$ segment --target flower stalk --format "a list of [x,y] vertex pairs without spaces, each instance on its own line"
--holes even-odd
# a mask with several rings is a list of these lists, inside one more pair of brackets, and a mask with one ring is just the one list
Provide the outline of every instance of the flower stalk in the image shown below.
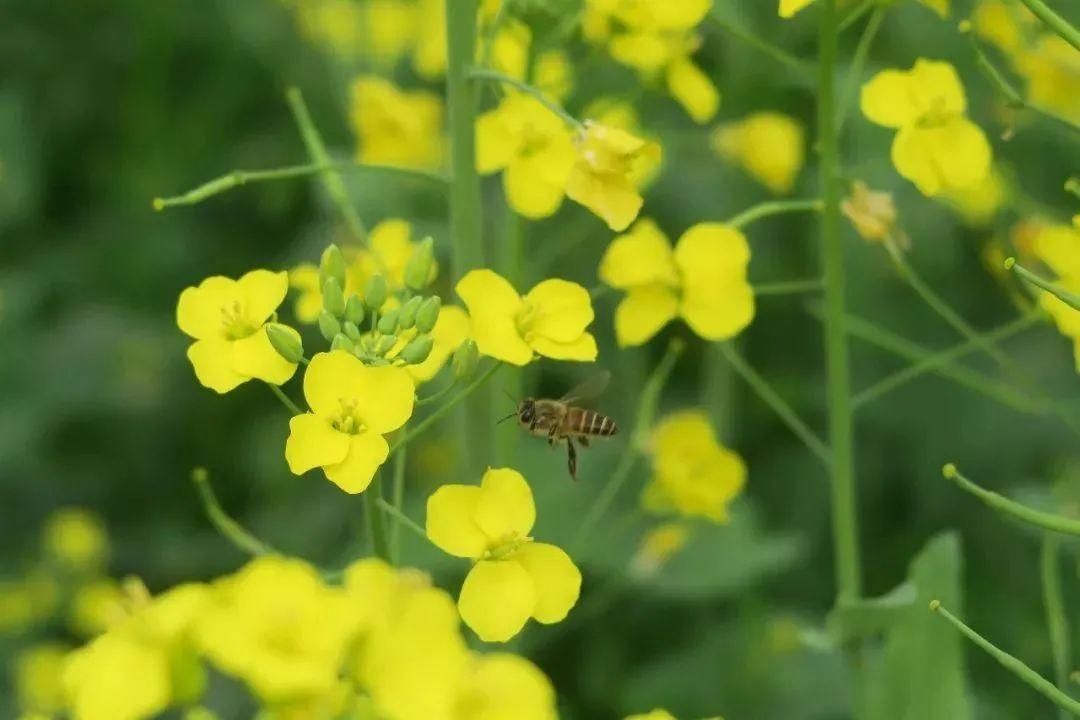
[[[1071,658],[1070,631],[1063,593],[1060,560],[1061,538],[1053,533],[1046,533],[1042,540],[1040,554],[1040,575],[1057,687],[1063,691],[1068,687]],[[1058,714],[1063,720],[1069,716],[1062,709]]]
[[1080,520],[1037,510],[1012,500],[1000,494],[981,487],[963,475],[954,464],[950,463],[943,466],[942,473],[945,478],[952,481],[960,488],[973,495],[991,508],[1020,522],[1045,530],[1068,535],[1080,535]]
[[1064,18],[1054,11],[1041,0],[1021,0],[1021,2],[1049,28],[1080,51],[1080,30],[1073,26]]
[[820,212],[823,206],[823,201],[817,197],[809,199],[803,199],[768,201],[757,204],[743,211],[730,219],[727,223],[733,227],[741,229],[758,220],[776,215],[805,212]]
[[480,185],[475,163],[475,126],[477,106],[474,89],[469,80],[469,69],[476,55],[476,29],[477,0],[446,0],[446,21],[448,61],[446,78],[452,179],[450,190],[450,229],[453,246],[453,276],[459,279],[468,269],[483,266],[484,262],[480,208]]
[[197,491],[201,503],[208,518],[218,531],[237,548],[253,556],[257,556],[274,553],[273,549],[241,525],[224,511],[209,482],[209,474],[205,468],[197,468],[192,471],[191,477]]

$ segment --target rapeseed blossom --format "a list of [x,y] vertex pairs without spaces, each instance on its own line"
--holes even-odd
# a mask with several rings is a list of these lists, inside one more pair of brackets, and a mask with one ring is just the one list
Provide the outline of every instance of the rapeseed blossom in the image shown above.
[[[221,276],[208,277],[197,287],[188,287],[181,293],[177,308],[177,323],[180,329],[196,341],[188,348],[187,355],[201,384],[220,393],[225,393],[254,378],[279,386],[290,379],[298,366],[282,358],[272,346],[265,331],[265,326],[284,299],[288,288],[288,273],[254,270],[235,280]],[[292,328],[280,327],[299,342],[299,334]]]
[[47,557],[70,569],[91,573],[99,571],[105,563],[109,550],[108,537],[101,519],[83,508],[64,508],[53,513],[47,518],[43,534],[43,547]]
[[[1034,255],[1054,273],[1056,284],[1071,293],[1080,295],[1080,229],[1075,225],[1050,225],[1042,228],[1036,237],[1034,245]],[[1072,340],[1074,344],[1074,355],[1077,371],[1080,372],[1080,312],[1049,292],[1040,291],[1039,298],[1041,306],[1050,314],[1061,333]]]
[[677,720],[676,717],[666,710],[662,709],[654,709],[647,713],[628,716],[623,720]]
[[362,163],[383,164],[406,167],[427,168],[440,166],[442,159],[442,104],[438,96],[424,91],[403,91],[389,81],[376,76],[362,76],[354,81],[351,90],[350,122],[358,141],[357,160]]
[[[779,6],[778,13],[781,18],[791,18],[800,11],[814,2],[814,0],[779,0]],[[950,9],[950,0],[918,0],[919,3],[931,9],[943,19],[948,17]]]
[[[584,110],[584,116],[601,125],[620,129],[634,136],[641,136],[658,147],[660,147],[657,139],[647,135],[643,132],[637,111],[633,104],[623,99],[602,97],[591,102]],[[642,155],[634,165],[629,176],[634,185],[640,189],[649,184],[657,175],[661,165],[661,157],[660,153]]]
[[690,228],[681,237],[673,251],[669,241],[654,221],[643,217],[627,234],[614,238],[600,262],[599,275],[602,282],[627,293],[616,308],[615,321],[616,340],[621,347],[643,345],[673,319],[680,316],[696,334],[708,340],[719,340],[733,337],[749,324],[754,315],[754,295],[747,279],[747,268],[750,258],[749,244],[738,229],[718,223],[701,223]]
[[864,115],[878,125],[898,129],[891,148],[892,161],[900,175],[913,182],[924,195],[931,196],[950,190],[969,188],[981,182],[990,170],[992,151],[984,132],[966,117],[966,99],[961,82],[953,66],[946,62],[918,59],[910,71],[883,70],[862,87],[860,103]]
[[682,411],[669,416],[660,422],[653,431],[650,443],[653,468],[653,478],[644,490],[642,498],[644,506],[652,512],[677,514],[689,517],[700,517],[716,523],[728,522],[728,506],[740,493],[746,481],[746,467],[740,457],[717,441],[711,424],[706,414],[700,411]]
[[398,429],[408,420],[413,411],[414,385],[405,369],[392,366],[368,367],[352,354],[342,350],[318,354],[311,360],[303,381],[304,396],[312,411],[290,419],[290,434],[286,442],[285,455],[291,471],[299,475],[317,467],[321,468],[328,479],[349,494],[360,493],[368,487],[376,471],[389,455],[389,447],[383,435]]
[[1009,189],[1003,176],[997,167],[992,167],[982,181],[969,188],[949,190],[942,195],[942,200],[955,211],[966,225],[977,228],[989,226],[1008,199]]
[[505,642],[520,632],[530,617],[544,624],[557,623],[565,617],[576,602],[580,591],[581,574],[568,555],[556,546],[533,541],[529,534],[535,521],[535,507],[531,490],[521,473],[508,468],[487,470],[479,486],[445,485],[432,494],[427,503],[426,532],[432,542],[447,553],[475,561],[462,587],[458,602],[461,618],[483,641]]
[[722,125],[716,128],[710,138],[712,148],[724,159],[738,164],[749,174],[764,185],[773,193],[778,195],[790,192],[805,160],[805,134],[803,128],[795,119],[777,112],[766,111],[752,114],[739,121]]
[[594,337],[586,329],[594,318],[590,295],[584,287],[564,280],[552,279],[541,281],[524,296],[520,296],[508,281],[490,269],[470,270],[457,284],[456,291],[468,309],[472,326],[472,335],[481,354],[519,366],[526,365],[537,355],[559,360],[594,361],[598,355]]
[[637,137],[624,130],[587,120],[576,137],[577,157],[567,181],[566,194],[573,200],[586,207],[605,221],[614,231],[623,231],[636,218],[643,204],[635,179],[639,177],[640,167],[658,164],[661,155],[660,146]]

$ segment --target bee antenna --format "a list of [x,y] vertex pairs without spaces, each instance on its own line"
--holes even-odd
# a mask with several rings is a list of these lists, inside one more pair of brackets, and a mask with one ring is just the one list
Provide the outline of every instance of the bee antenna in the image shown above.
[[517,403],[517,399],[507,388],[503,387],[502,389],[504,393],[512,402]]
[[518,415],[517,410],[499,419],[495,424],[500,424],[505,421],[515,417]]

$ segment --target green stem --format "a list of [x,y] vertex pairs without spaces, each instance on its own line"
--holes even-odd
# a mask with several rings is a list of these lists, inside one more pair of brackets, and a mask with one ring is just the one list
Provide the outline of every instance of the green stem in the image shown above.
[[813,74],[801,60],[783,49],[759,37],[753,33],[721,17],[718,13],[718,5],[714,5],[709,17],[716,26],[742,42],[768,56],[791,70],[806,84],[813,84],[814,80]]
[[998,648],[949,612],[935,599],[930,604],[930,609],[944,618],[958,631],[987,653],[1020,679],[1059,707],[1075,716],[1080,716],[1080,702],[1068,696],[1017,658]]
[[[323,140],[311,117],[301,92],[298,88],[293,87],[286,90],[286,97],[309,156],[315,164],[330,165],[331,161]],[[366,231],[355,206],[350,199],[340,175],[335,170],[327,169],[322,172],[323,183],[331,199],[337,207],[345,222],[355,239],[362,242],[366,242]]]
[[988,506],[1019,521],[1042,529],[1069,535],[1080,535],[1080,520],[1070,518],[1032,509],[995,492],[984,489],[967,478],[952,464],[946,464],[942,472],[944,477],[951,480],[961,488],[979,499]]
[[[1064,691],[1069,684],[1070,658],[1070,633],[1063,595],[1060,562],[1060,555],[1061,538],[1055,534],[1046,532],[1042,540],[1040,556],[1041,582],[1055,672],[1055,679],[1058,687]],[[1063,712],[1060,717],[1065,717]]]
[[484,80],[494,82],[512,87],[534,98],[550,111],[564,121],[568,126],[579,130],[584,128],[583,123],[568,112],[557,103],[548,98],[541,90],[528,83],[496,70],[473,68],[467,76],[472,80]]
[[153,199],[153,206],[157,211],[172,207],[193,205],[247,184],[313,176],[329,171],[338,173],[351,172],[369,172],[393,174],[441,183],[448,183],[450,179],[439,173],[387,165],[341,162],[343,163],[314,163],[261,170],[236,170],[206,182],[193,189],[176,196]]
[[814,199],[803,199],[768,201],[757,204],[732,217],[726,224],[741,229],[758,220],[775,215],[803,212],[819,212],[822,208],[822,199],[812,198]]
[[283,405],[294,415],[301,415],[306,412],[299,407],[276,385],[269,383],[265,383],[271,390]]
[[502,363],[494,362],[486,371],[458,393],[454,397],[412,428],[407,430],[391,445],[390,451],[392,454],[423,433],[444,417],[448,413],[459,403],[470,395],[502,366]]
[[1049,281],[1032,272],[1015,262],[1015,258],[1008,258],[1005,263],[1005,267],[1027,282],[1050,293],[1074,309],[1080,310],[1080,297]]
[[879,5],[880,0],[864,0],[856,8],[848,13],[839,23],[838,30],[842,33],[855,23],[868,12]]
[[439,390],[424,397],[417,400],[415,404],[416,407],[422,407],[438,401],[440,400],[452,391],[457,387],[457,382],[452,380]]
[[245,552],[254,556],[270,554],[275,552],[272,548],[242,526],[225,512],[221,506],[210,484],[208,472],[203,468],[196,468],[191,475],[194,484],[207,517],[219,532],[236,547]]
[[830,450],[825,444],[778,394],[761,375],[757,373],[735,349],[731,344],[722,342],[716,344],[726,360],[755,392],[805,445],[815,455],[827,465],[831,462]]
[[813,292],[819,292],[824,286],[822,278],[809,278],[796,280],[754,284],[752,288],[755,296],[780,295],[786,295]]
[[[406,466],[407,458],[407,447],[401,447],[394,457],[392,481],[392,506],[400,512],[404,503]],[[400,523],[396,523],[391,527],[390,544],[390,557],[393,564],[398,566],[400,558]],[[407,425],[403,427],[403,431],[407,430]]]
[[669,342],[665,353],[644,384],[638,402],[635,421],[628,448],[621,454],[615,469],[581,522],[575,541],[576,547],[581,547],[612,504],[631,473],[638,458],[646,444],[658,409],[661,392],[674,366],[685,347],[681,339],[675,338]]
[[474,89],[468,80],[469,69],[475,57],[477,0],[445,0],[448,62],[446,78],[452,178],[450,189],[450,231],[453,248],[453,277],[460,278],[470,269],[482,267],[484,262],[480,204],[480,185],[475,163],[475,142],[476,100]]
[[381,478],[378,473],[370,485],[362,494],[369,543],[375,556],[390,563],[391,558],[386,530],[379,507],[380,502],[385,502],[381,495]]
[[857,44],[848,72],[846,85],[841,100],[841,105],[837,122],[837,131],[842,130],[856,97],[865,64],[874,40],[884,20],[887,8],[883,5],[878,5],[875,9],[863,31]]
[[1080,50],[1080,30],[1073,26],[1066,20],[1054,11],[1041,0],[1022,0],[1020,1],[1049,28],[1078,50]]
[[425,529],[410,518],[398,508],[379,497],[376,501],[379,508],[394,519],[395,523],[395,527],[403,526],[427,541],[431,542],[426,533]]

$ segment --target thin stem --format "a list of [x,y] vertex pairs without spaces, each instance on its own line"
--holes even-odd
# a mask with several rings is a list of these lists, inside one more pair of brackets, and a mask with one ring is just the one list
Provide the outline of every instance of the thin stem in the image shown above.
[[276,385],[269,383],[265,383],[284,406],[294,415],[301,415],[306,412],[298,406]]
[[741,212],[730,219],[726,224],[741,229],[758,220],[775,215],[803,212],[820,212],[822,208],[822,200],[817,198],[803,199],[768,201],[757,204]]
[[381,510],[392,517],[395,522],[395,527],[403,526],[419,536],[430,542],[425,530],[398,508],[381,498],[377,498],[376,503]]
[[1067,695],[1020,660],[998,648],[949,612],[935,599],[930,604],[930,609],[944,618],[958,631],[991,656],[1020,679],[1059,707],[1075,716],[1080,716],[1080,703]]
[[756,372],[735,349],[730,343],[716,343],[726,360],[755,392],[805,445],[815,455],[827,465],[832,461],[829,449],[825,444],[778,394],[761,375]]
[[329,171],[340,173],[351,172],[369,172],[393,174],[445,184],[449,182],[448,176],[435,172],[386,165],[343,162],[339,163],[314,163],[261,170],[236,170],[202,184],[195,188],[176,196],[153,199],[153,206],[157,211],[172,207],[194,205],[210,198],[251,183],[267,182],[313,176]]
[[1050,293],[1074,309],[1080,310],[1080,297],[1032,272],[1015,262],[1015,258],[1008,258],[1005,263],[1005,267],[1027,282]]
[[759,37],[753,33],[721,17],[718,13],[718,7],[714,5],[709,17],[717,27],[727,32],[740,41],[768,56],[777,62],[784,65],[794,72],[802,81],[808,84],[813,84],[814,76],[807,66],[798,58],[779,47]]
[[[1047,532],[1042,539],[1040,555],[1040,570],[1042,589],[1057,686],[1064,691],[1068,687],[1071,658],[1070,632],[1062,590],[1062,580],[1060,564],[1060,554],[1061,538],[1055,534]],[[1061,717],[1065,717],[1065,713],[1060,713]]]
[[453,248],[453,276],[460,279],[469,269],[482,267],[484,257],[482,239],[480,185],[475,163],[475,127],[477,104],[473,86],[468,81],[469,68],[475,57],[477,0],[446,0],[446,25],[448,62],[446,79],[452,175],[453,181],[450,187],[450,229]]
[[208,473],[205,468],[196,468],[191,475],[194,484],[207,517],[219,532],[236,547],[245,552],[254,556],[269,554],[275,552],[272,548],[242,526],[223,510],[210,484]]
[[387,562],[391,562],[388,540],[385,527],[383,523],[382,514],[379,509],[379,503],[384,502],[381,491],[381,478],[378,472],[370,485],[362,494],[369,543],[375,556]]
[[[286,97],[309,156],[314,163],[328,166],[331,161],[323,140],[311,117],[300,89],[293,86],[286,91]],[[357,210],[349,197],[340,175],[333,170],[327,169],[321,173],[324,185],[331,199],[338,209],[347,226],[354,237],[361,242],[366,242],[366,230]]]
[[588,538],[590,533],[608,510],[628,478],[646,442],[658,409],[661,392],[676,362],[684,349],[684,343],[677,338],[670,341],[664,354],[644,384],[638,402],[634,427],[628,449],[622,453],[613,473],[598,495],[580,525],[574,544],[580,548]]
[[[392,483],[392,505],[399,513],[404,503],[406,464],[408,447],[402,447],[394,456]],[[391,527],[390,544],[390,556],[392,564],[398,565],[400,557],[400,523],[396,523]],[[408,429],[406,424],[402,429]]]
[[581,121],[574,117],[557,103],[548,98],[541,90],[528,83],[496,70],[475,68],[468,73],[469,79],[478,81],[483,80],[494,82],[512,87],[534,98],[550,111],[561,119],[569,126],[575,129],[583,129],[584,125]]
[[1080,51],[1080,30],[1073,26],[1066,20],[1054,11],[1041,0],[1022,0],[1020,1],[1049,28],[1068,42],[1076,49]]
[[885,5],[878,5],[875,9],[863,31],[858,42],[848,71],[847,80],[841,102],[837,124],[838,132],[842,129],[853,105],[860,82],[865,64],[874,40],[883,22],[887,9]]
[[861,18],[874,7],[879,5],[880,0],[864,0],[856,8],[848,13],[841,21],[838,27],[838,31],[842,33]]
[[458,393],[454,397],[412,428],[402,433],[400,437],[394,442],[390,449],[391,453],[395,452],[419,436],[445,416],[459,403],[470,395],[502,366],[502,363],[494,362],[486,371]]
[[804,279],[755,284],[751,287],[755,296],[782,295],[817,292],[823,289],[824,285],[821,277]]
[[451,381],[439,390],[431,394],[417,400],[415,404],[416,407],[422,407],[438,401],[440,400],[452,391],[457,387],[456,381]]
[[978,498],[986,505],[1021,522],[1046,530],[1071,535],[1080,535],[1080,520],[1036,510],[1021,504],[995,492],[984,489],[967,478],[953,464],[946,464],[942,472],[944,477],[952,481],[962,489]]

